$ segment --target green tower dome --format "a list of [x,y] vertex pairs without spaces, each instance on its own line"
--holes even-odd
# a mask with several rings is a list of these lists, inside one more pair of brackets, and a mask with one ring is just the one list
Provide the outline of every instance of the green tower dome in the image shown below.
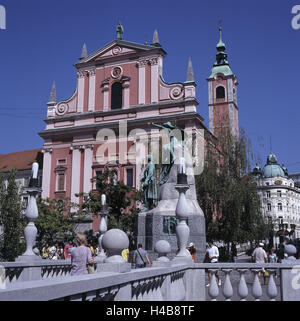
[[267,162],[263,169],[263,173],[262,173],[264,178],[281,177],[286,177],[285,172],[285,171],[278,163],[276,156],[271,152],[267,159]]

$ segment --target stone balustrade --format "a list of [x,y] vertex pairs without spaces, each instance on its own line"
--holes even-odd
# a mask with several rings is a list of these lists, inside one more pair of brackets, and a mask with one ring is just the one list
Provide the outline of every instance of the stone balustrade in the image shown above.
[[[69,276],[70,262],[49,261],[45,262],[19,265],[19,263],[4,263],[5,268],[9,273],[10,269],[15,269],[16,274],[11,281],[7,283],[7,288],[0,291],[0,301],[8,300],[13,301],[24,300],[26,294],[26,300],[39,301],[57,300],[78,301],[199,301],[211,300],[215,301],[224,300],[230,301],[245,300],[268,300],[275,301],[300,300],[300,263],[289,264],[219,263],[197,264],[179,264],[163,267],[155,267],[133,270],[129,272],[121,273],[111,271],[79,276]],[[263,275],[259,283],[258,273],[263,269],[269,272],[268,284],[263,286]],[[213,273],[209,288],[206,286],[208,281],[207,272]],[[222,285],[218,286],[216,272],[222,280]]]
[[[206,300],[216,301],[221,300],[229,301],[233,300],[247,301],[245,300],[254,301],[266,300],[275,301],[300,300],[300,262],[292,264],[277,263],[275,264],[267,263],[263,264],[251,263],[222,263],[194,264],[194,269],[206,269],[206,273],[211,273],[211,282],[206,276],[207,290]],[[217,276],[222,280],[222,284],[218,286],[218,280]],[[268,271],[268,276],[264,278],[264,271]]]
[[71,270],[71,260],[39,260],[41,261],[29,262],[0,262],[0,265],[4,267],[5,271],[5,279],[7,287],[11,283],[27,281],[47,279],[50,278],[63,277],[70,276]]
[[68,301],[168,301],[172,300],[181,301],[186,298],[188,280],[186,280],[187,271],[190,267],[182,265],[167,268],[147,268],[135,270],[126,273],[106,272],[77,276],[70,276],[62,278],[56,278],[31,281],[23,281],[10,283],[5,290],[0,290],[0,301],[20,301],[25,299],[32,301],[47,301],[51,300]]

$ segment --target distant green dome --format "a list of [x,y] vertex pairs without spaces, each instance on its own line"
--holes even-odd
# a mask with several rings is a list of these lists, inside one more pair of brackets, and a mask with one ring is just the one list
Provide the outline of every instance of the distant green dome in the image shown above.
[[286,177],[284,169],[278,164],[276,156],[272,153],[271,152],[267,159],[267,162],[263,169],[262,174],[264,178],[281,177]]
[[261,176],[262,174],[262,173],[261,169],[258,165],[257,163],[252,172],[253,175],[257,176]]

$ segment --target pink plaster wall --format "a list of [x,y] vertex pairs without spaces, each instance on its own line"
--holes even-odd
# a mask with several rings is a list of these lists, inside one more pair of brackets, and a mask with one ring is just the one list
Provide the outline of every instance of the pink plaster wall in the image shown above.
[[[60,148],[56,149],[53,149],[53,151],[51,155],[52,160],[51,165],[50,186],[50,199],[56,199],[60,196],[66,197],[70,197],[71,191],[71,184],[72,162],[72,154],[69,153],[69,148]],[[55,169],[58,165],[57,164],[58,159],[66,159],[66,165],[67,169],[65,173],[66,175],[66,189],[65,193],[55,193],[56,187],[56,176]]]

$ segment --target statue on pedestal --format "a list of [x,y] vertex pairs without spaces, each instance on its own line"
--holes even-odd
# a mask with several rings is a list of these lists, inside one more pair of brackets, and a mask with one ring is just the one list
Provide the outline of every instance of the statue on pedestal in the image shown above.
[[146,212],[152,209],[153,207],[153,201],[157,199],[157,190],[155,174],[155,166],[153,162],[152,163],[152,159],[151,155],[147,155],[148,164],[144,172],[144,176],[141,181],[143,182],[142,189],[143,187],[144,193],[144,208],[141,212]]
[[[168,181],[168,177],[171,169],[174,163],[176,158],[174,149],[175,145],[178,141],[176,137],[172,136],[170,138],[170,143],[162,145],[163,150],[166,154],[166,159],[163,159],[161,171],[160,176],[160,185],[164,184]],[[167,122],[162,125],[157,124],[153,123],[151,124],[159,128],[167,130],[169,134],[175,129],[179,129],[181,132],[181,137],[182,135],[183,133],[183,129],[173,125],[169,122]],[[182,142],[182,146],[183,144],[183,139],[181,138]]]

